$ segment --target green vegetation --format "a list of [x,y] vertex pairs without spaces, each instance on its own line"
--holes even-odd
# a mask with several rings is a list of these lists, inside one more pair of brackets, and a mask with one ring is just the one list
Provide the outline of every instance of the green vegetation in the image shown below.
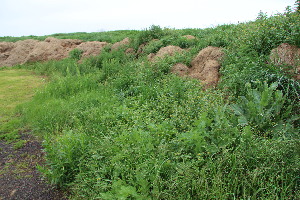
[[27,70],[13,70],[1,69],[0,72],[0,134],[0,139],[5,141],[9,143],[14,143],[14,148],[17,149],[22,147],[27,141],[20,139],[20,135],[19,133],[21,125],[20,119],[14,113],[16,107],[20,104],[30,100],[34,93],[35,88],[40,87],[43,83],[42,78],[36,76],[31,72]]
[[[137,50],[140,45],[147,43],[144,53],[138,56],[124,53],[124,49],[112,51],[108,48],[104,49],[99,56],[88,58],[80,63],[76,62],[82,54],[75,49],[66,60],[27,64],[17,67],[35,70],[38,73],[45,74],[51,77],[51,81],[29,101],[17,110],[22,113],[22,122],[31,126],[35,133],[44,137],[47,165],[38,167],[52,183],[70,190],[72,199],[273,199],[300,199],[300,176],[299,103],[300,85],[284,70],[285,66],[278,67],[271,64],[268,57],[272,49],[285,42],[300,47],[300,18],[298,13],[288,9],[285,13],[270,17],[260,13],[256,21],[234,25],[224,25],[203,30],[195,29],[173,30],[153,26],[143,31],[117,32],[108,32],[104,34],[112,42],[130,36],[132,43],[128,46]],[[217,89],[203,90],[200,81],[180,77],[169,73],[171,65],[180,62],[189,63],[198,52],[209,45],[223,47],[226,55],[222,63],[222,79]],[[159,48],[168,45],[177,45],[190,50],[186,53],[166,58],[154,63],[147,62],[146,54],[157,52]],[[96,33],[90,34],[56,35],[68,38],[98,38]],[[193,35],[198,39],[191,41],[181,37],[188,34]],[[122,37],[115,33],[123,33]]]
[[118,31],[103,32],[97,33],[99,32],[91,33],[80,32],[78,33],[59,33],[51,35],[45,36],[33,36],[11,37],[10,36],[4,37],[0,37],[0,42],[15,42],[21,40],[31,39],[40,40],[44,40],[48,37],[53,37],[59,39],[79,39],[85,41],[105,41],[110,43],[114,43],[119,41],[125,38],[126,37],[133,37],[139,33],[139,31],[131,30],[122,30]]

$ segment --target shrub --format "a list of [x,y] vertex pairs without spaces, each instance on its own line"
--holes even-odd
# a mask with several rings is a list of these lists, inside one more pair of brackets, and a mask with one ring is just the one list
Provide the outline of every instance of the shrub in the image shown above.
[[[286,98],[280,90],[276,90],[278,86],[278,83],[274,83],[269,86],[266,82],[262,83],[256,83],[256,88],[252,90],[250,82],[246,84],[246,96],[242,96],[238,99],[236,104],[232,104],[231,108],[238,117],[238,123],[243,126],[249,125],[253,128],[255,133],[260,135],[272,137],[273,136],[277,136],[277,137],[281,134],[285,136],[292,133],[293,128],[291,119],[296,120],[296,118],[293,119],[290,115],[291,115],[291,105],[286,107],[285,108],[285,104]],[[285,120],[290,119],[290,124]]]
[[76,175],[80,172],[79,165],[84,158],[89,148],[89,138],[85,135],[81,133],[77,133],[72,131],[68,131],[63,133],[64,134],[55,137],[51,136],[45,140],[43,144],[46,154],[47,163],[46,167],[39,167],[40,171],[42,171],[49,179],[52,184],[55,184],[61,187],[66,185],[66,184],[70,183],[74,180]]
[[72,60],[73,59],[77,61],[81,59],[83,52],[84,51],[76,48],[74,49],[73,50],[69,52],[69,56]]

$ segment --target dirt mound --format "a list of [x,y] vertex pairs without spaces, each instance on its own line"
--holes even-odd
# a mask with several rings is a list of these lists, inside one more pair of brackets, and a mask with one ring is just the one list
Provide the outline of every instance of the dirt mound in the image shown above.
[[12,66],[18,64],[23,64],[27,62],[44,61],[53,60],[57,60],[65,58],[69,56],[69,52],[83,42],[79,40],[63,39],[58,39],[50,37],[42,41],[34,40],[30,39],[13,43],[9,42],[4,42],[0,43],[0,66]]
[[66,48],[72,48],[77,45],[81,44],[82,42],[81,40],[73,39],[59,39],[51,37],[49,37],[45,39],[45,43],[46,42],[53,44],[58,44],[63,47]]
[[15,44],[13,43],[7,42],[4,42],[0,43],[0,63],[4,62],[10,55],[11,50],[15,47]]
[[224,55],[220,48],[216,47],[212,47],[210,46],[200,51],[196,57],[192,60],[191,64],[192,68],[188,68],[185,64],[179,63],[175,65],[171,68],[171,72],[176,74],[180,76],[186,77],[186,76],[200,80],[205,85],[205,89],[212,86],[216,86],[219,80],[220,75],[219,74],[220,63],[219,61],[223,56]]
[[51,60],[59,60],[68,57],[71,50],[77,47],[77,45],[81,44],[83,42],[79,40],[63,39],[58,39],[50,37],[51,38],[46,38],[45,41],[38,42],[30,53],[25,61],[26,62],[44,61]]
[[128,38],[123,39],[122,41],[114,43],[111,48],[111,50],[116,50],[126,45],[130,44],[130,39]]
[[93,42],[89,42],[81,43],[79,46],[75,47],[83,51],[82,58],[83,58],[91,56],[95,56],[99,55],[102,49],[107,45],[109,44],[107,42],[91,41]]
[[2,55],[6,53],[6,58],[2,63],[1,61],[0,66],[12,66],[17,64],[21,64],[25,63],[28,56],[35,46],[39,41],[30,39],[27,40],[19,41],[13,44],[15,46],[9,51],[5,51],[7,52],[2,53]]
[[1,42],[0,45],[0,53],[2,53],[10,51],[15,47],[15,44],[10,42]]
[[183,49],[177,46],[175,46],[169,45],[171,46],[163,47],[155,54],[150,54],[149,53],[148,58],[150,61],[154,61],[158,59],[158,58],[162,58],[166,56],[167,55],[172,56],[176,54],[174,53],[179,53],[185,50],[183,50]]
[[29,40],[19,41],[15,43],[9,42],[0,42],[0,66],[12,66],[18,64],[23,64],[27,62],[45,61],[52,60],[58,60],[63,59],[69,57],[69,52],[76,48],[83,50],[83,57],[94,56],[98,55],[101,52],[102,48],[108,44],[107,42],[100,42],[96,41],[92,42],[82,42],[81,40],[67,39],[57,39],[52,37],[48,37],[43,41],[34,40],[30,39]]
[[188,75],[189,71],[189,68],[185,65],[181,63],[178,63],[174,65],[171,69],[171,73],[173,73],[180,76],[184,77]]
[[134,54],[135,52],[136,51],[132,48],[127,48],[129,49],[126,49],[125,53],[128,54]]
[[271,51],[270,58],[273,64],[280,65],[285,64],[293,67],[295,69],[289,70],[289,73],[292,73],[294,76],[296,80],[300,80],[300,48],[297,47],[286,43],[284,43],[279,46]]
[[208,87],[211,86],[216,86],[219,80],[220,75],[219,74],[220,64],[219,60],[223,57],[224,53],[222,52],[221,48],[209,46],[200,51],[196,57],[192,60],[191,64],[192,68],[190,69],[189,76],[200,80]]
[[185,36],[181,36],[189,40],[197,39],[195,38],[197,37],[190,35],[183,35]]

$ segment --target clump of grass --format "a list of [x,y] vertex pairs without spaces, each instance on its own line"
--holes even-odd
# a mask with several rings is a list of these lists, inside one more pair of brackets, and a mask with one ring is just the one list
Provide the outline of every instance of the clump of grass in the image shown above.
[[18,140],[17,142],[13,143],[13,147],[16,151],[17,150],[21,148],[25,146],[24,145],[28,142],[25,140]]

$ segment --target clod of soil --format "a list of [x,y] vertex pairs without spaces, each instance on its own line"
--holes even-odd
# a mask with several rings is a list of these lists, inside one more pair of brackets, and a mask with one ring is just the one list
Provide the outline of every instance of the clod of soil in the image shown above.
[[200,51],[196,57],[192,60],[191,65],[192,66],[189,72],[189,76],[200,80],[204,83],[205,87],[216,86],[218,82],[220,77],[219,70],[221,66],[220,61],[224,54],[221,49],[222,48],[209,46]]
[[276,65],[284,65],[282,64],[288,65],[293,67],[293,69],[292,70],[288,70],[288,72],[292,74],[296,80],[300,80],[300,48],[299,48],[296,46],[285,43],[283,43],[276,48],[272,50],[270,56],[270,60]]
[[130,44],[130,39],[128,38],[123,39],[122,41],[114,43],[111,48],[111,50],[116,50],[122,47]]
[[184,51],[183,49],[177,46],[170,45],[170,46],[163,47],[155,54],[149,54],[148,56],[148,60],[153,61],[157,60],[158,58],[162,58],[166,56],[167,55],[172,56],[176,54],[174,53],[179,53]]

